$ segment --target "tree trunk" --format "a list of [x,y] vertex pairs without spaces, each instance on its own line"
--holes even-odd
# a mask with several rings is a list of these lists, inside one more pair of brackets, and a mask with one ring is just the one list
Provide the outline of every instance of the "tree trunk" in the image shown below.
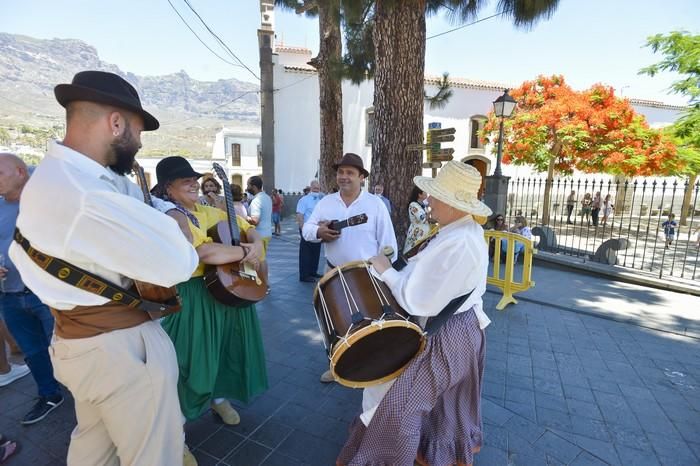
[[685,189],[681,210],[681,214],[680,225],[688,226],[688,217],[691,216],[694,206],[690,206],[694,196],[693,195],[695,188],[695,184],[697,180],[698,174],[693,174],[688,177],[688,182],[687,189]]
[[413,186],[412,177],[421,174],[422,156],[420,152],[406,152],[406,146],[410,144],[420,144],[423,140],[425,42],[426,38],[425,0],[376,0],[374,41],[376,64],[374,83],[374,123],[371,172],[371,184],[382,183],[385,189],[384,193],[393,204],[392,218],[399,246],[402,247],[409,223],[406,206]]
[[551,196],[551,191],[553,184],[553,178],[556,161],[560,153],[562,147],[560,142],[555,141],[555,142],[552,148],[552,158],[549,160],[544,194],[542,216],[542,225],[549,225]]
[[333,72],[333,66],[341,61],[342,45],[340,23],[340,0],[318,0],[319,22],[319,54],[309,63],[318,70],[320,102],[320,148],[319,181],[323,192],[331,192],[336,184],[335,171],[332,166],[342,157],[343,149],[342,92],[342,81]]

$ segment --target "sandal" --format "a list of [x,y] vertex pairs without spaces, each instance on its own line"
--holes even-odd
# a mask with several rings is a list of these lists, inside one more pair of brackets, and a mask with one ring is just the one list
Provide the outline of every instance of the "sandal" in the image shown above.
[[13,441],[8,440],[1,444],[0,445],[0,465],[6,463],[14,454],[18,453],[19,449],[19,445]]

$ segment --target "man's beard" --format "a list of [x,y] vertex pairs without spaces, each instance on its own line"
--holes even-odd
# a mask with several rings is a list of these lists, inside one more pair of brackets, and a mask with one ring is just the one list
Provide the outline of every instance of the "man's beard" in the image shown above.
[[109,166],[114,172],[120,175],[125,175],[131,172],[135,160],[135,156],[139,149],[139,145],[134,139],[129,126],[127,122],[124,133],[112,143],[110,147],[113,155],[113,162]]

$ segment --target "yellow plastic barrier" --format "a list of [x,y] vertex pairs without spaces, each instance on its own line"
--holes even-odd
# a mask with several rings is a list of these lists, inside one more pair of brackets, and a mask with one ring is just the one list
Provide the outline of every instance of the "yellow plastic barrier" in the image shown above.
[[[534,286],[535,282],[531,280],[532,266],[532,256],[538,252],[533,246],[532,240],[526,238],[518,234],[502,231],[490,230],[486,230],[484,234],[487,246],[492,238],[494,241],[494,246],[492,275],[487,278],[487,283],[498,287],[502,290],[503,295],[496,308],[501,311],[509,304],[517,304],[517,300],[513,297],[513,293],[524,291]],[[517,241],[523,244],[524,248],[522,252],[524,261],[522,280],[521,282],[515,282],[513,278],[515,254],[515,242]],[[506,239],[507,241],[504,278],[500,278],[501,260],[501,249],[502,239]]]

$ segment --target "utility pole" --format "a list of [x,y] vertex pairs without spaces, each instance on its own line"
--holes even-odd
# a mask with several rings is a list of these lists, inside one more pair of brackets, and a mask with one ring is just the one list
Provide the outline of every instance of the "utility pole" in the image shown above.
[[261,96],[261,143],[263,188],[269,193],[275,186],[274,118],[274,91],[272,54],[274,49],[274,0],[260,0],[261,26],[258,30],[258,36],[260,60],[260,74],[261,80],[260,84]]

